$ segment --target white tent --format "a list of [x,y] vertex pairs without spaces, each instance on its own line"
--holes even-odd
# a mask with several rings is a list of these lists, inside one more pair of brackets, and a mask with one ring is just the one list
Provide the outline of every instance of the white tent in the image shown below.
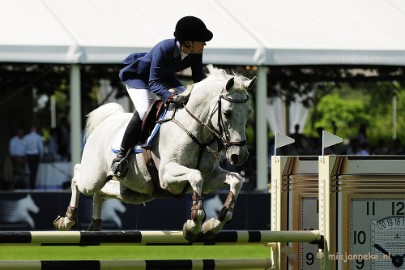
[[181,17],[189,14],[201,17],[214,33],[214,39],[208,43],[205,52],[205,62],[216,64],[276,65],[321,64],[360,64],[405,65],[405,0],[309,0],[305,1],[293,0],[254,0],[250,1],[238,0],[173,0],[169,1],[151,0],[0,0],[0,61],[17,62],[70,63],[118,63],[128,54],[134,51],[146,51],[163,38],[171,38],[176,21]]
[[80,107],[80,63],[119,63],[127,54],[137,51],[146,51],[161,39],[171,38],[176,20],[185,15],[194,15],[200,17],[214,33],[214,39],[208,43],[204,53],[204,63],[231,65],[259,65],[258,76],[256,110],[261,113],[257,114],[258,154],[258,168],[259,189],[264,189],[267,182],[267,163],[266,78],[266,66],[277,65],[299,65],[338,64],[369,65],[405,65],[405,1],[401,0],[282,0],[206,0],[202,1],[192,0],[18,0],[0,0],[0,62],[68,63],[72,65],[71,74],[71,105],[72,125],[72,161],[77,163],[80,159],[81,112]]

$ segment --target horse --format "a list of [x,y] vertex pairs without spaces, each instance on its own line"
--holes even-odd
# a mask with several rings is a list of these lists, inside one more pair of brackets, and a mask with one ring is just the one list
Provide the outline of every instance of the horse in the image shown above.
[[[104,104],[89,114],[86,123],[86,143],[83,149],[81,163],[74,166],[74,174],[71,184],[72,194],[68,208],[64,217],[58,216],[53,223],[57,230],[69,230],[77,224],[79,192],[93,197],[93,216],[88,231],[98,231],[102,229],[101,215],[103,202],[108,198],[116,198],[126,203],[139,204],[158,198],[176,198],[192,194],[191,218],[183,224],[183,235],[187,241],[193,241],[200,236],[209,238],[220,232],[225,224],[232,219],[235,202],[245,179],[238,173],[228,171],[220,167],[219,162],[223,153],[229,163],[235,166],[243,164],[249,156],[245,132],[247,122],[252,109],[249,99],[249,91],[255,86],[256,78],[250,79],[243,76],[210,66],[206,79],[189,86],[181,95],[188,96],[188,102],[182,106],[170,106],[158,132],[153,139],[150,146],[149,158],[141,154],[131,155],[128,172],[124,178],[117,177],[111,172],[110,165],[115,155],[111,150],[115,134],[129,122],[132,114],[124,112],[121,106],[115,103]],[[207,220],[203,205],[203,195],[228,187],[229,192],[218,217]],[[155,173],[149,170],[151,163],[156,167]]]

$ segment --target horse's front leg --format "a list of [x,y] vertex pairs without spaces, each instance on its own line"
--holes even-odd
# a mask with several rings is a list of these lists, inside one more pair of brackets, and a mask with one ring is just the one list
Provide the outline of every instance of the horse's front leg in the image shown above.
[[74,175],[72,179],[71,186],[71,190],[72,192],[70,202],[64,217],[60,216],[57,216],[53,223],[54,227],[58,230],[60,230],[64,231],[69,230],[74,227],[77,226],[78,222],[78,208],[79,198],[80,194],[78,189],[77,182],[80,176],[80,164],[76,164],[74,168]]
[[202,232],[206,237],[210,238],[214,236],[220,232],[226,223],[230,222],[233,217],[233,212],[237,197],[243,185],[244,179],[241,175],[237,173],[231,172],[218,168],[220,172],[216,173],[211,181],[210,188],[214,189],[218,189],[222,187],[224,183],[229,185],[230,190],[229,191],[223,207],[218,215],[218,219],[211,218],[203,223],[202,228]]
[[183,232],[184,237],[189,241],[194,241],[198,236],[201,231],[203,221],[205,220],[206,215],[203,206],[202,194],[203,180],[201,172],[195,169],[191,169],[174,162],[170,162],[165,166],[163,174],[160,180],[161,187],[166,190],[174,194],[181,194],[185,188],[186,182],[188,182],[193,190],[193,196],[192,194],[193,204],[191,210],[191,218],[184,223]]

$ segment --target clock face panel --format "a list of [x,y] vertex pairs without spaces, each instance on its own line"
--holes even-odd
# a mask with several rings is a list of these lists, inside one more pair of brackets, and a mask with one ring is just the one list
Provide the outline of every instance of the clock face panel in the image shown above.
[[393,266],[397,269],[405,269],[404,259],[405,257],[405,216],[391,216],[372,223],[372,237],[373,249],[376,259],[372,261],[372,269],[389,269]]
[[405,269],[405,263],[403,263],[405,258],[405,198],[398,195],[358,195],[350,195],[349,200],[350,214],[349,219],[350,223],[348,236],[349,246],[347,261],[351,269]]

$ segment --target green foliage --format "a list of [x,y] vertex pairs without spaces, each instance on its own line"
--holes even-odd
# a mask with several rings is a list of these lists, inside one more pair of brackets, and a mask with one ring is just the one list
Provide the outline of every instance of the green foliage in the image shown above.
[[[397,131],[397,136],[403,142],[405,142],[405,104],[405,89],[395,82],[383,83],[363,84],[356,87],[344,85],[339,89],[335,89],[332,93],[322,96],[317,104],[310,111],[310,115],[317,115],[308,121],[304,133],[308,135],[314,135],[316,127],[322,127],[326,130],[332,132],[341,137],[347,139],[356,136],[359,126],[363,123],[369,126],[367,130],[369,141],[374,145],[380,138],[389,142],[393,135],[393,97],[397,95],[397,117],[396,121]],[[311,122],[314,121],[313,126]]]
[[361,123],[367,123],[370,121],[370,117],[367,113],[366,106],[362,100],[350,99],[344,99],[337,93],[333,93],[322,98],[317,107],[318,113],[318,120],[315,125],[315,127],[321,127],[334,133],[334,124],[337,129],[337,134],[345,138],[349,138],[356,135],[357,129],[352,127],[357,127]]

